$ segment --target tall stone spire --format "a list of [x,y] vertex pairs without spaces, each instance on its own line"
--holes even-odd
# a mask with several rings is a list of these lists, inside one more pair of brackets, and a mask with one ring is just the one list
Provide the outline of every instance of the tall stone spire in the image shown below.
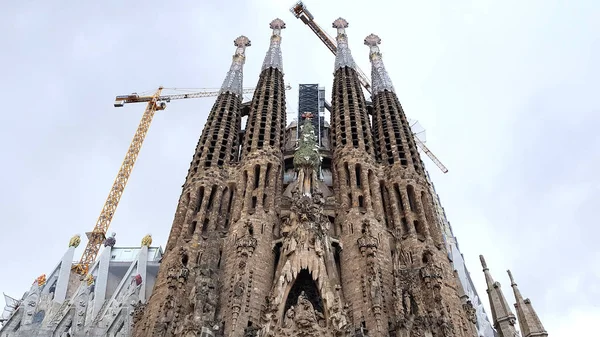
[[283,155],[282,151],[286,114],[285,93],[281,49],[281,30],[285,28],[285,23],[280,19],[275,19],[269,24],[272,31],[269,49],[266,54],[251,105],[243,138],[241,157],[235,172],[236,181],[235,202],[232,216],[232,224],[228,231],[228,237],[225,244],[228,249],[223,250],[224,262],[224,281],[219,311],[228,323],[224,327],[224,336],[237,337],[252,335],[262,322],[261,315],[268,303],[266,302],[273,278],[275,259],[273,240],[274,233],[279,223],[280,196],[282,188]]
[[502,292],[500,282],[495,282],[488,268],[484,256],[480,254],[480,258],[486,280],[487,288],[493,320],[494,326],[498,333],[499,337],[513,337],[518,336],[515,327],[516,319],[509,306]]
[[384,163],[391,164],[398,163],[402,165],[397,169],[405,169],[414,170],[417,174],[424,176],[424,168],[415,143],[410,126],[394,89],[392,82],[385,68],[378,45],[382,42],[376,34],[371,34],[364,39],[364,44],[370,47],[369,57],[372,64],[372,91],[374,109],[373,118],[373,131],[378,156]]
[[370,60],[372,64],[372,91],[373,95],[386,90],[394,92],[394,88],[391,80],[384,66],[382,59],[382,54],[380,53],[378,45],[381,43],[381,39],[376,34],[371,34],[366,37],[364,41],[365,45],[369,46],[370,50]]
[[277,17],[270,23],[270,27],[273,31],[270,42],[270,47],[266,54],[262,67],[262,71],[269,68],[275,68],[282,72],[283,72],[282,55],[280,46],[281,44],[281,30],[286,28],[285,22]]
[[544,328],[537,314],[533,308],[530,299],[523,299],[511,272],[508,269],[507,272],[510,278],[516,302],[515,306],[517,313],[518,320],[521,332],[523,337],[549,336],[547,332]]
[[283,132],[285,128],[285,86],[283,82],[283,72],[281,48],[281,30],[285,28],[285,22],[278,18],[270,22],[270,28],[273,30],[270,41],[270,46],[267,52],[262,66],[262,70],[255,90],[251,108],[246,127],[242,149],[242,157],[246,157],[253,149],[261,149],[267,146],[281,147],[283,143]]
[[344,29],[348,27],[348,22],[344,19],[340,17],[333,22],[332,26],[337,29],[337,35],[336,39],[337,43],[337,51],[335,61],[335,70],[336,70],[342,67],[347,67],[351,68],[356,69],[355,63],[351,54],[351,52],[348,46],[348,38]]
[[377,188],[380,192],[383,206],[380,213],[388,229],[396,229],[403,238],[411,237],[430,240],[435,245],[440,245],[443,241],[441,231],[436,220],[434,200],[425,176],[424,169],[408,121],[396,94],[390,78],[385,69],[378,46],[382,41],[376,34],[371,34],[364,39],[364,44],[370,48],[369,57],[372,64],[373,99],[373,119],[372,127],[376,155],[386,169],[387,178],[382,180]]
[[234,44],[237,48],[233,57],[231,66],[223,83],[219,93],[230,92],[236,95],[241,95],[243,91],[243,66],[245,62],[245,48],[251,45],[251,41],[247,37],[242,35],[234,40]]
[[230,164],[238,160],[239,138],[241,121],[243,65],[245,60],[245,48],[250,45],[250,40],[244,36],[240,36],[234,42],[236,49],[230,69],[227,74],[217,98],[209,114],[194,154],[177,208],[169,237],[152,295],[149,299],[143,314],[136,323],[132,337],[174,335],[199,335],[201,331],[214,329],[215,324],[220,285],[222,246],[222,234],[229,226],[230,218],[220,214],[230,214],[233,201],[231,197],[236,185],[236,178],[230,175]]

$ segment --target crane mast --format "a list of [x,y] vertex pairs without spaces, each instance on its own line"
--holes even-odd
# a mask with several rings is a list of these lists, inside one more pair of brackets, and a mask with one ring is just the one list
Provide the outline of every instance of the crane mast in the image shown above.
[[96,223],[93,230],[87,233],[88,241],[79,263],[73,266],[74,270],[81,275],[87,274],[90,266],[94,262],[102,244],[105,239],[106,232],[111,222],[135,163],[153,118],[157,110],[164,110],[167,104],[158,101],[163,88],[161,87],[153,94],[148,102],[144,113],[133,138],[114,182]]
[[[334,40],[314,21],[314,17],[306,7],[302,1],[298,1],[295,5],[290,8],[291,12],[311,29],[317,36],[328,48],[335,56],[337,53],[337,46]],[[448,170],[441,162],[425,145],[417,136],[413,136],[417,145],[440,169],[443,173],[447,173]],[[371,83],[369,79],[361,69],[355,64],[355,70],[358,76],[360,82],[367,91],[372,95],[371,87]]]
[[[153,95],[145,96],[141,96],[136,93],[116,96],[114,106],[121,107],[129,103],[147,103],[146,109],[144,113],[129,147],[125,157],[96,223],[92,231],[86,233],[88,241],[83,254],[79,262],[72,267],[73,270],[81,275],[87,274],[91,265],[93,264],[104,240],[109,227],[142,146],[145,138],[154,116],[155,112],[166,108],[166,104],[172,100],[208,97],[219,95],[220,91],[216,90],[187,93],[166,95],[161,95],[164,88],[160,87]],[[242,94],[251,94],[256,88],[244,88]],[[290,91],[291,87],[288,83],[285,88]]]

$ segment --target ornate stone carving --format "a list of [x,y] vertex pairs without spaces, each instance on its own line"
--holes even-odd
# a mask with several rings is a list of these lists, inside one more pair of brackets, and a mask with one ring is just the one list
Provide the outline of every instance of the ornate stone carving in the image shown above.
[[296,305],[289,308],[286,312],[283,321],[283,325],[275,336],[282,336],[289,337],[293,336],[304,337],[316,337],[327,336],[327,329],[318,323],[323,319],[323,315],[315,310],[311,302],[309,301],[304,292],[299,295]]
[[141,302],[142,301],[138,301],[137,303],[133,305],[133,310],[131,314],[132,318],[133,324],[135,324],[142,318],[146,304]]
[[467,303],[463,304],[463,309],[465,310],[467,318],[471,323],[476,324],[477,324],[477,313],[475,308],[470,300],[468,300]]
[[111,236],[105,239],[103,245],[104,243],[104,247],[109,247],[113,248],[116,243],[116,233],[112,232],[114,233],[111,233]]
[[244,225],[245,232],[243,236],[239,237],[236,241],[236,245],[237,253],[238,257],[242,257],[247,258],[251,256],[255,249],[257,245],[257,239],[253,235],[253,227],[251,221],[248,219]]
[[146,234],[148,235],[144,236],[141,242],[141,246],[145,246],[150,247],[150,246],[152,243],[152,235],[150,234]]
[[369,258],[375,258],[377,251],[379,243],[376,237],[373,236],[371,230],[371,225],[368,219],[363,221],[362,236],[358,240],[358,245],[362,255]]
[[69,247],[73,247],[77,248],[79,245],[81,241],[80,236],[81,235],[77,234],[70,239],[69,243]]

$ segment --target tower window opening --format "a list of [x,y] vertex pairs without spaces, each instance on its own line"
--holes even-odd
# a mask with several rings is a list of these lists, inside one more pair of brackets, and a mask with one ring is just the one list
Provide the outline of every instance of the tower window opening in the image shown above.
[[202,252],[200,252],[197,254],[196,265],[200,265],[200,264],[202,260],[202,254],[203,256]]
[[252,198],[252,203],[251,207],[253,211],[256,208],[257,204],[257,198],[258,197],[254,196]]
[[274,277],[276,277],[275,274],[277,270],[278,265],[280,260],[281,254],[282,242],[278,242],[273,248],[274,255],[274,259],[273,272]]
[[203,222],[202,229],[202,234],[206,234],[208,230],[209,220],[209,219],[210,218],[206,217]]
[[380,188],[381,200],[384,212],[383,211],[383,215],[386,227],[388,230],[391,226],[390,225],[388,216],[389,208],[387,191],[383,181],[380,181]]
[[218,188],[216,185],[213,185],[211,191],[211,193],[208,200],[206,210],[207,208],[207,214],[213,208],[213,204],[214,198]]
[[349,186],[350,186],[350,173],[348,164],[347,162],[345,163],[344,164],[346,185]]
[[254,179],[255,177],[254,184],[254,188],[258,188],[259,187],[260,177],[260,165],[255,165],[254,170]]
[[409,202],[410,210],[413,210],[411,211],[415,212],[417,211],[416,202],[415,190],[413,186],[411,185],[407,185],[408,198]]
[[414,220],[413,222],[415,229],[415,230],[418,235],[423,235],[424,237],[425,233],[423,224],[418,221],[419,220]]
[[222,250],[219,250],[219,256],[217,266],[217,268],[220,268],[222,259]]
[[408,235],[410,232],[408,225],[408,223],[405,217],[402,217],[401,219],[402,229],[403,235]]
[[357,187],[361,187],[362,183],[361,174],[361,168],[360,164],[356,164],[358,165],[355,165],[355,169],[356,181]]
[[264,193],[263,194],[262,203],[264,209],[266,205],[267,195],[268,194]]
[[204,186],[201,186],[198,193],[198,200],[195,208],[195,212],[197,212],[199,211],[203,201],[204,195]]
[[269,186],[270,174],[270,173],[272,169],[272,164],[268,162],[265,175],[265,182],[264,186],[267,187]]
[[364,197],[361,195],[359,195],[358,198],[358,203],[360,208],[364,208]]
[[181,260],[181,262],[184,267],[187,266],[187,265],[189,258],[187,253],[185,251],[182,255]]
[[342,283],[341,262],[341,255],[340,257],[341,247],[336,243],[332,243],[334,259],[336,269],[340,283],[341,285]]
[[394,190],[397,201],[397,203],[400,209],[403,213],[405,212],[405,208],[402,199],[402,197],[398,184],[394,184]]
[[189,225],[188,229],[188,233],[187,237],[190,238],[192,237],[196,229],[197,225],[197,221],[194,221]]

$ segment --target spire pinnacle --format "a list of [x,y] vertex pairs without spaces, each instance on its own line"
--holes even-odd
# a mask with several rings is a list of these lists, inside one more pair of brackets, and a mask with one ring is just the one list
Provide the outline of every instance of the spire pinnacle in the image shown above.
[[270,22],[270,28],[273,30],[270,43],[270,47],[266,54],[262,67],[262,71],[269,68],[275,68],[282,72],[283,72],[282,57],[280,46],[281,42],[281,30],[286,28],[286,25],[284,21],[278,18],[277,18]]
[[514,280],[513,276],[510,270],[507,270],[507,272],[509,276],[509,278],[511,282],[511,286],[515,286],[517,285]]
[[483,255],[480,255],[479,257],[484,271],[488,269],[485,259]]
[[523,333],[524,337],[543,336],[549,336],[532,306],[530,299],[524,299],[519,290],[510,270],[507,270],[511,283],[516,301],[515,306],[521,332]]
[[480,259],[486,279],[488,298],[489,296],[490,306],[492,313],[494,325],[500,337],[511,337],[515,336],[516,330],[514,326],[516,322],[515,317],[511,310],[501,289],[501,286],[499,282],[495,282],[489,270],[483,255],[480,255]]
[[237,48],[233,57],[231,66],[221,87],[220,93],[230,92],[236,95],[241,95],[243,90],[242,86],[243,78],[243,66],[245,62],[245,48],[251,45],[251,41],[247,37],[242,35],[234,40],[234,44]]
[[387,90],[394,93],[394,88],[391,80],[384,66],[382,59],[382,54],[380,53],[378,45],[381,43],[380,37],[374,34],[369,34],[364,40],[364,44],[370,47],[370,52],[369,57],[372,64],[372,81],[373,95],[380,92]]
[[335,70],[343,67],[356,68],[355,63],[352,57],[351,52],[348,46],[348,39],[344,29],[348,27],[348,22],[344,19],[340,17],[332,23],[333,28],[337,28],[337,35],[336,39],[337,43],[337,50],[335,62]]

